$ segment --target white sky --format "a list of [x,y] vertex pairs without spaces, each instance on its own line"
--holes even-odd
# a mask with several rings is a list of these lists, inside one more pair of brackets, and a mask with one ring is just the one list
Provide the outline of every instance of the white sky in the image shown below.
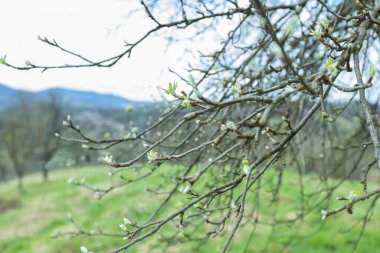
[[[128,42],[134,42],[154,25],[142,9],[127,18],[128,12],[141,7],[138,0],[0,0],[0,55],[7,55],[7,61],[14,64],[23,66],[26,59],[36,64],[49,65],[68,63],[79,63],[76,59],[39,41],[36,36],[45,37],[56,40],[61,46],[94,60],[104,59],[117,54],[124,49],[124,39]],[[184,71],[190,58],[188,54],[183,54],[186,48],[195,51],[207,48],[213,50],[219,47],[216,41],[208,37],[207,41],[201,39],[183,42],[167,47],[167,43],[162,34],[148,39],[133,50],[131,58],[125,58],[111,68],[89,68],[57,70],[49,70],[43,73],[39,70],[21,71],[11,69],[0,65],[0,82],[12,87],[28,90],[39,90],[51,87],[60,87],[116,94],[130,99],[147,100],[159,97],[158,86],[166,88],[169,81],[178,80],[176,76],[168,71],[169,67],[179,72],[187,78],[188,74]],[[378,62],[378,56],[377,52],[371,52],[372,62]]]
[[[133,42],[153,25],[145,16],[145,12],[141,11],[133,15],[131,19],[126,18],[128,12],[140,6],[137,0],[0,0],[0,31],[1,35],[0,44],[0,55],[7,55],[7,61],[21,66],[27,60],[37,64],[74,63],[78,61],[36,39],[38,35],[56,40],[60,45],[68,49],[79,53],[93,60],[99,60],[113,55],[123,50],[124,40]],[[51,87],[63,87],[82,90],[89,90],[120,95],[128,98],[144,100],[158,97],[157,86],[166,87],[169,81],[176,79],[174,75],[169,73],[168,66],[178,71],[183,69],[186,65],[186,61],[179,61],[178,54],[186,45],[182,44],[178,46],[168,48],[163,37],[157,36],[146,41],[134,50],[130,59],[125,58],[112,68],[96,68],[57,70],[49,70],[42,74],[39,70],[21,71],[14,70],[0,65],[0,82],[12,87],[30,90],[39,90]]]

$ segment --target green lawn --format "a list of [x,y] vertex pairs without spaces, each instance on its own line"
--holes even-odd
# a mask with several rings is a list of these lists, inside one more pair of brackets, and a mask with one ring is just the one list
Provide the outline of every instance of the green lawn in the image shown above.
[[[100,200],[95,200],[91,191],[67,183],[68,178],[74,177],[80,180],[83,176],[90,185],[104,186],[109,184],[108,168],[101,166],[96,167],[76,168],[54,171],[51,175],[50,182],[43,183],[39,174],[25,177],[26,195],[18,195],[15,181],[0,185],[0,253],[69,253],[80,252],[79,247],[83,245],[97,253],[108,252],[125,243],[121,238],[107,237],[93,237],[81,236],[72,238],[64,237],[53,239],[51,235],[61,232],[75,231],[75,227],[69,222],[69,216],[73,217],[80,226],[88,230],[96,230],[97,226],[110,233],[121,233],[119,226],[123,217],[127,217],[135,222],[143,222],[154,208],[158,207],[162,198],[147,191],[146,188],[153,188],[162,184],[161,177],[154,174],[146,180],[136,182],[109,194]],[[371,201],[356,204],[352,217],[345,212],[328,218],[325,222],[321,220],[320,209],[327,208],[328,202],[323,202],[313,210],[312,208],[323,198],[324,193],[317,194],[306,201],[305,211],[309,214],[301,221],[292,224],[284,222],[273,230],[271,225],[274,219],[281,220],[289,220],[296,216],[300,210],[298,175],[290,171],[285,172],[277,210],[271,201],[272,195],[271,190],[276,183],[276,172],[269,170],[262,180],[263,189],[260,200],[260,215],[256,233],[250,243],[248,252],[351,252],[352,247],[360,232],[362,219]],[[177,229],[174,224],[170,223],[148,241],[144,241],[126,252],[191,252],[196,243],[176,244],[166,248],[161,239]],[[376,209],[355,252],[376,252],[380,247],[380,212]],[[219,252],[231,227],[232,221],[221,234],[208,240],[197,252]],[[229,252],[243,252],[253,224],[247,223],[237,234]],[[317,174],[304,175],[305,193],[312,193],[320,187]],[[333,197],[344,196],[354,188],[360,188],[359,182],[351,181],[343,184]],[[174,207],[180,201],[184,202],[189,201],[179,192],[168,207]],[[249,208],[254,201],[253,193],[247,200],[247,214],[251,214]],[[340,206],[342,202],[332,200],[329,205],[331,209]],[[185,228],[178,238],[193,232]],[[202,236],[206,231],[202,226],[197,233]],[[130,172],[127,176],[136,177],[139,172]],[[379,186],[370,184],[369,191]],[[163,170],[171,171],[167,165]],[[337,182],[331,179],[331,183]]]

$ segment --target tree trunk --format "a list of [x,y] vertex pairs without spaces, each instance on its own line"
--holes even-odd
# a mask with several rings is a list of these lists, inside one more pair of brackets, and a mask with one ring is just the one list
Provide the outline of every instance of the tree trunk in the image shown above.
[[44,182],[47,182],[48,180],[48,176],[49,170],[46,165],[46,163],[43,167],[43,178]]
[[6,179],[6,175],[7,177],[6,172],[6,171],[5,167],[1,166],[0,167],[0,182],[3,181],[7,180]]
[[26,191],[23,184],[23,177],[24,176],[20,175],[21,176],[17,175],[18,187],[19,193],[24,194],[26,193]]

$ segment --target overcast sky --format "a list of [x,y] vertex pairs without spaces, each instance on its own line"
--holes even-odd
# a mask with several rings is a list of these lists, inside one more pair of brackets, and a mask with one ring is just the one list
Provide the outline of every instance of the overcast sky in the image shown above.
[[[151,27],[152,23],[145,16],[144,11],[129,18],[125,18],[128,12],[139,7],[138,0],[0,0],[0,29],[1,33],[0,46],[0,55],[7,55],[7,62],[23,65],[26,60],[39,64],[72,63],[78,62],[56,49],[51,48],[37,39],[38,35],[55,40],[64,47],[70,50],[78,52],[91,59],[98,60],[123,51],[124,40],[134,41]],[[117,94],[128,98],[144,100],[151,99],[151,96],[158,97],[157,86],[166,87],[168,82],[176,77],[167,70],[170,66],[178,70],[183,69],[187,63],[178,59],[178,50],[182,50],[181,46],[167,48],[164,38],[157,36],[146,41],[134,50],[130,59],[124,59],[112,68],[92,68],[86,69],[52,70],[42,73],[38,70],[26,71],[16,71],[0,65],[0,82],[12,87],[30,90],[39,90],[51,87],[61,87]]]
[[[133,42],[139,38],[154,25],[141,8],[138,0],[0,0],[0,56],[7,55],[7,61],[14,64],[23,66],[26,59],[37,64],[46,65],[68,63],[79,63],[76,59],[39,41],[36,36],[45,37],[56,40],[60,45],[68,49],[79,53],[93,60],[104,59],[117,54],[124,50],[124,41]],[[179,80],[176,76],[168,71],[169,67],[187,77],[188,73],[184,71],[191,56],[184,54],[185,48],[195,51],[207,48],[213,50],[219,46],[216,40],[199,38],[194,40],[174,44],[168,47],[167,42],[162,34],[148,39],[133,50],[131,58],[125,58],[111,68],[89,68],[58,70],[49,70],[43,73],[38,70],[24,71],[18,71],[0,65],[0,82],[9,86],[29,90],[39,90],[51,87],[64,87],[74,89],[94,91],[119,95],[132,99],[147,100],[159,97],[158,87],[167,87],[168,81]],[[371,49],[370,56],[372,62],[379,62],[378,53]],[[301,19],[306,22],[310,16],[301,15]],[[141,10],[131,15],[126,15],[137,8]],[[182,29],[180,34],[187,34]]]

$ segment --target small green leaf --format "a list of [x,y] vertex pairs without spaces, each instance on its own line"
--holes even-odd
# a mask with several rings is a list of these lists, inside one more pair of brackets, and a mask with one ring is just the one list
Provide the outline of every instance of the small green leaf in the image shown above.
[[235,98],[239,98],[241,91],[240,85],[237,81],[235,84],[235,85],[230,88],[230,92],[232,93]]
[[189,96],[185,96],[182,101],[181,105],[188,108],[192,108],[191,107],[190,97]]
[[320,26],[321,26],[326,29],[328,29],[329,24],[329,20],[325,18],[326,19],[322,19],[322,20],[318,22]]
[[242,162],[243,165],[249,166],[249,161],[246,159],[245,158]]
[[129,105],[125,106],[124,110],[127,112],[129,112],[133,111],[134,107],[132,105]]
[[195,94],[198,98],[202,96],[202,95],[199,90],[195,88],[194,91]]
[[193,76],[191,75],[190,74],[189,79],[187,83],[188,85],[194,88],[195,86],[196,88],[196,82]]
[[287,21],[284,26],[285,31],[289,34],[291,34],[295,31],[298,26],[298,17],[294,15],[295,16],[293,16],[287,20]]
[[164,90],[166,89],[163,89],[166,94],[171,95],[176,91],[177,87],[178,86],[176,82],[174,80],[173,84],[172,82],[169,82],[168,87],[168,89]]
[[324,20],[323,20],[317,23],[316,28],[315,26],[315,30],[311,30],[311,32],[309,34],[317,38],[318,39],[320,39],[321,38],[323,34],[323,30],[322,28],[328,29],[328,25],[329,21],[326,19]]
[[125,141],[129,139],[131,135],[129,132],[128,134],[127,134],[123,136],[123,140],[125,140]]
[[334,62],[333,60],[329,58],[326,63],[325,65],[328,70],[330,67],[333,67],[331,66],[335,63]]
[[329,58],[326,63],[325,66],[328,71],[330,75],[336,76],[338,73],[338,69],[336,68],[336,64],[333,60]]
[[351,202],[355,201],[357,199],[359,195],[359,191],[356,189],[352,189],[354,190],[351,190],[347,196],[347,199]]
[[32,66],[32,63],[28,60],[26,60],[25,63],[26,66]]
[[6,55],[2,56],[0,58],[0,64],[6,64],[7,63],[6,60]]
[[316,29],[318,30],[311,30],[311,32],[309,34],[317,38],[318,39],[322,37],[322,31],[321,33],[320,29]]
[[376,70],[375,66],[371,63],[369,66],[369,67],[366,72],[366,76],[370,77],[368,78],[373,78],[376,72]]

